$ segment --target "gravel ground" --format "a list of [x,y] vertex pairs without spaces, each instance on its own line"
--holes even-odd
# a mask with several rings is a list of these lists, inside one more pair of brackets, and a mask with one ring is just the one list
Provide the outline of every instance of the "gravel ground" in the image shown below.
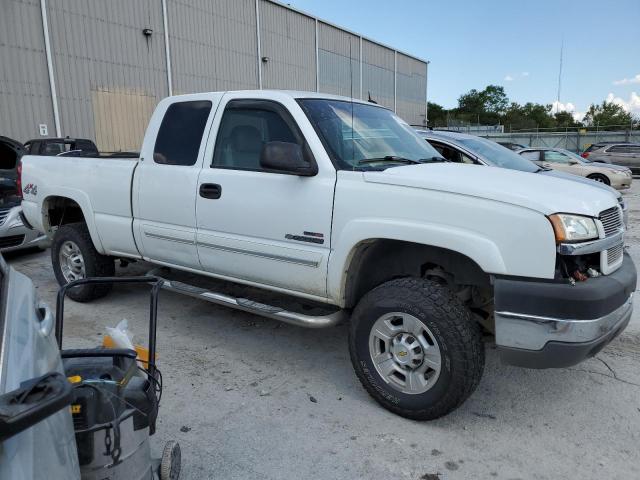
[[[158,341],[160,367],[165,381],[157,434],[152,439],[152,448],[159,455],[166,440],[179,440],[183,455],[183,479],[370,479],[377,478],[412,479],[625,479],[640,478],[640,307],[636,297],[636,311],[626,331],[594,358],[572,368],[539,371],[502,366],[492,346],[488,344],[485,374],[476,393],[459,409],[445,418],[426,423],[404,420],[379,407],[359,385],[348,358],[346,326],[317,331],[293,327],[163,291],[160,302]],[[65,326],[65,347],[91,346],[100,342],[105,328],[126,317],[140,341],[146,338],[148,300],[144,289],[119,287],[106,298],[87,305],[68,302]],[[56,287],[48,252],[13,254],[7,258],[14,267],[32,278],[40,295],[54,306]],[[631,212],[628,248],[638,266],[640,259],[640,179],[626,195]],[[126,273],[143,272],[146,266],[138,264]]]

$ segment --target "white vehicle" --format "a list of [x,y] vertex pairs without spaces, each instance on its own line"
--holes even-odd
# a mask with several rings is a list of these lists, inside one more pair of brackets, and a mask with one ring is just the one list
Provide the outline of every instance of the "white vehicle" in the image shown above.
[[[167,98],[159,103],[147,129],[139,159],[104,159],[27,156],[23,158],[24,214],[29,224],[53,238],[52,258],[55,275],[61,284],[86,276],[113,275],[115,259],[142,259],[172,270],[165,287],[207,300],[302,326],[327,328],[345,317],[350,319],[349,345],[354,369],[367,391],[387,409],[413,419],[435,419],[458,407],[477,387],[485,364],[481,328],[493,332],[504,362],[538,368],[572,365],[595,353],[627,326],[631,313],[631,296],[636,284],[636,269],[623,248],[624,224],[616,197],[607,191],[567,180],[509,170],[448,163],[404,122],[384,107],[325,94],[277,91],[244,91],[196,94]],[[80,302],[106,295],[105,287],[85,286],[70,295]],[[196,273],[200,283],[177,281],[179,272]],[[207,276],[223,281],[224,291],[206,288]],[[253,286],[234,295],[234,284]]]

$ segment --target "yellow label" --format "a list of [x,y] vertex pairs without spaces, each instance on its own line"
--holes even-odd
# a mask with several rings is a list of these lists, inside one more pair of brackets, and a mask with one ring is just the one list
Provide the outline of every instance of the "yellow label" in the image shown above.
[[71,413],[73,414],[77,414],[81,413],[81,405],[79,404],[75,404],[77,405],[71,405]]
[[74,376],[68,377],[68,381],[73,384],[78,383],[79,383],[82,381],[82,377],[78,375],[76,375]]

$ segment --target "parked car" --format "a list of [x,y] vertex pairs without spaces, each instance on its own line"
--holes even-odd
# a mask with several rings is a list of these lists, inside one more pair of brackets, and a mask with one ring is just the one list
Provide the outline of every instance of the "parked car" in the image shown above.
[[[113,275],[115,259],[142,259],[171,269],[163,287],[204,300],[305,327],[322,328],[348,318],[351,361],[360,381],[373,398],[390,411],[412,419],[435,419],[459,407],[478,386],[485,362],[481,326],[494,333],[498,350],[505,363],[535,368],[568,367],[596,353],[625,328],[631,315],[637,270],[624,248],[624,222],[617,198],[610,191],[564,179],[520,171],[448,162],[408,125],[383,106],[325,94],[263,90],[195,94],[165,98],[158,104],[145,134],[140,159],[76,159],[24,156],[22,182],[37,187],[25,193],[23,208],[27,221],[53,238],[52,257],[54,274],[61,285],[81,277]],[[180,271],[226,280],[229,291],[208,290],[199,280],[181,278]],[[89,301],[107,294],[109,288],[87,285],[69,293],[77,301]],[[230,294],[235,283],[255,287]]]
[[49,243],[46,236],[24,226],[21,216],[21,189],[17,182],[21,157],[26,153],[22,143],[7,137],[0,137],[0,251],[5,252],[21,249],[36,247],[43,248]]
[[498,167],[529,172],[547,176],[557,177],[595,186],[614,194],[622,207],[626,226],[628,217],[627,207],[621,194],[604,183],[596,183],[586,178],[539,166],[517,154],[516,152],[503,148],[494,142],[484,138],[462,133],[445,131],[416,130],[418,134],[424,138],[445,158],[451,162],[473,164]]
[[517,153],[522,156],[542,167],[560,171],[584,177],[610,186],[618,190],[629,189],[632,182],[632,173],[630,169],[624,166],[610,164],[606,164],[593,162],[565,149],[555,148],[530,148],[517,151]]
[[523,148],[527,148],[527,146],[526,145],[510,142],[495,142],[498,143],[498,144],[511,150],[518,150]]
[[35,139],[27,141],[24,146],[28,155],[71,156],[85,156],[94,157],[100,155],[94,142],[88,139],[79,139],[66,137],[64,138],[51,138]]
[[38,300],[31,280],[7,265],[0,254],[0,478],[15,480],[81,479],[70,405],[72,388],[65,377],[54,330],[54,314],[47,305]]
[[582,153],[582,157],[593,162],[613,163],[630,168],[634,174],[640,174],[640,144],[636,143],[598,143],[590,146]]

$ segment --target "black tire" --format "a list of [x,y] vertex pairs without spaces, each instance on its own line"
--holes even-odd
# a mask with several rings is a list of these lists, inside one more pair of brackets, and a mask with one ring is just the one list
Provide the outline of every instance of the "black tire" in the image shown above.
[[588,178],[598,182],[603,183],[606,185],[610,185],[610,181],[606,175],[598,174],[592,174],[587,177]]
[[[352,315],[349,336],[349,344],[352,363],[359,379],[370,395],[385,408],[401,416],[416,420],[430,420],[438,418],[456,409],[471,395],[478,385],[484,368],[485,355],[480,326],[473,320],[469,311],[449,289],[430,280],[417,278],[403,278],[390,281],[379,286],[368,293],[360,300]],[[441,360],[441,370],[433,386],[423,393],[403,393],[383,378],[376,369],[370,354],[369,335],[377,319],[391,312],[407,313],[418,319],[432,332],[440,350]]]
[[181,450],[178,442],[172,440],[167,442],[164,448],[159,469],[159,474],[160,480],[178,480],[181,470]]
[[[68,283],[63,274],[60,262],[60,251],[65,241],[70,241],[76,244],[79,248],[83,258],[86,277],[106,277],[115,275],[115,263],[113,258],[102,255],[96,250],[85,222],[67,224],[59,227],[55,234],[51,247],[51,256],[54,273],[58,282],[62,286]],[[86,302],[103,297],[111,291],[112,285],[107,284],[103,285],[85,285],[73,288],[66,293],[68,297],[78,302]]]

